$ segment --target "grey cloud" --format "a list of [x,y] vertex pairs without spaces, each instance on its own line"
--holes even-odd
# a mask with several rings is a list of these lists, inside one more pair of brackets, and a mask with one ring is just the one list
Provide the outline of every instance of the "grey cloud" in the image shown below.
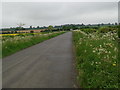
[[26,24],[26,26],[35,25],[35,26],[40,25],[40,26],[47,25],[51,25],[49,24],[55,25],[59,24],[72,23],[83,23],[83,22],[87,24],[88,23],[105,23],[112,22],[110,23],[117,22],[117,14],[118,10],[117,6],[117,2],[89,2],[91,3],[85,2],[87,3],[79,2],[78,3],[72,2],[58,2],[60,3],[54,2],[49,2],[45,3],[41,2],[36,3],[38,2],[31,3],[33,2],[27,3],[29,2],[19,3],[15,3],[11,2],[11,3],[6,2],[5,4],[4,2],[2,6],[3,8],[2,12],[3,18],[2,24],[4,28],[5,27],[16,26],[16,22],[17,23],[21,22]]

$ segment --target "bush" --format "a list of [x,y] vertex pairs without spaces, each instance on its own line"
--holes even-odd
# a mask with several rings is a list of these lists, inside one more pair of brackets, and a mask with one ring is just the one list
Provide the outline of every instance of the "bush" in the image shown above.
[[115,28],[117,27],[100,27],[99,30],[100,33],[106,33],[110,31],[112,32],[117,29]]
[[30,31],[30,33],[34,33],[34,31]]
[[88,34],[88,33],[92,33],[97,31],[97,29],[91,29],[87,28],[85,29],[81,29],[79,30],[83,31]]
[[101,27],[100,29],[99,27],[99,32],[102,33],[106,33],[110,30],[109,29],[108,27]]

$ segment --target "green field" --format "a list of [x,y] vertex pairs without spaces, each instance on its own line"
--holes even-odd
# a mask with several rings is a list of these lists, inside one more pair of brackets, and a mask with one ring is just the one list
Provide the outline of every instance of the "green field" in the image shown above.
[[48,39],[52,38],[61,34],[66,33],[62,31],[60,32],[46,33],[40,34],[42,33],[38,34],[21,34],[16,36],[12,36],[6,35],[8,36],[4,36],[0,39],[2,39],[2,44],[1,42],[2,46],[2,56],[1,54],[2,58],[6,56],[10,55],[20,50],[31,46],[41,42]]
[[113,29],[112,31],[108,31],[102,30],[106,32],[100,32],[100,30],[92,30],[92,29],[87,32],[89,30],[83,29],[83,30],[73,31],[73,42],[75,51],[75,55],[76,69],[78,73],[77,76],[77,81],[79,85],[79,87],[86,88],[118,88],[118,69],[118,44],[117,40],[118,40],[117,30]]

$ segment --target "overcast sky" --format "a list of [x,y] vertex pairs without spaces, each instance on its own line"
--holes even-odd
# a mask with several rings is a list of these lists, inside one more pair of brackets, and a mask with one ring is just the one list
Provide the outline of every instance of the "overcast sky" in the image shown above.
[[27,24],[24,26],[27,27],[31,25],[34,26],[44,26],[53,25],[70,24],[80,24],[82,23],[87,24],[104,23],[113,23],[118,22],[118,3],[116,2],[15,2],[3,2],[2,5],[2,27],[16,27],[17,25],[17,23],[23,23]]

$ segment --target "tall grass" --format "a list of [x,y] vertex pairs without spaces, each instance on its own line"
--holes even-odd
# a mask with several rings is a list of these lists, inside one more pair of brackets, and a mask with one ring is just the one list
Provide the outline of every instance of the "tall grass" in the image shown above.
[[38,34],[34,35],[30,35],[24,36],[26,35],[16,36],[12,36],[5,38],[7,37],[3,38],[2,45],[2,57],[4,57],[12,54],[20,50],[31,46],[41,42],[48,39],[52,38],[61,34],[66,33],[64,32],[58,32],[58,33],[44,34],[45,35]]
[[118,44],[115,38],[117,38],[117,33],[109,33],[111,32],[105,33],[89,33],[88,35],[84,35],[84,34],[78,31],[73,31],[73,41],[75,49],[76,64],[76,68],[78,71],[78,73],[77,80],[80,86],[80,87],[87,88],[118,88]]

